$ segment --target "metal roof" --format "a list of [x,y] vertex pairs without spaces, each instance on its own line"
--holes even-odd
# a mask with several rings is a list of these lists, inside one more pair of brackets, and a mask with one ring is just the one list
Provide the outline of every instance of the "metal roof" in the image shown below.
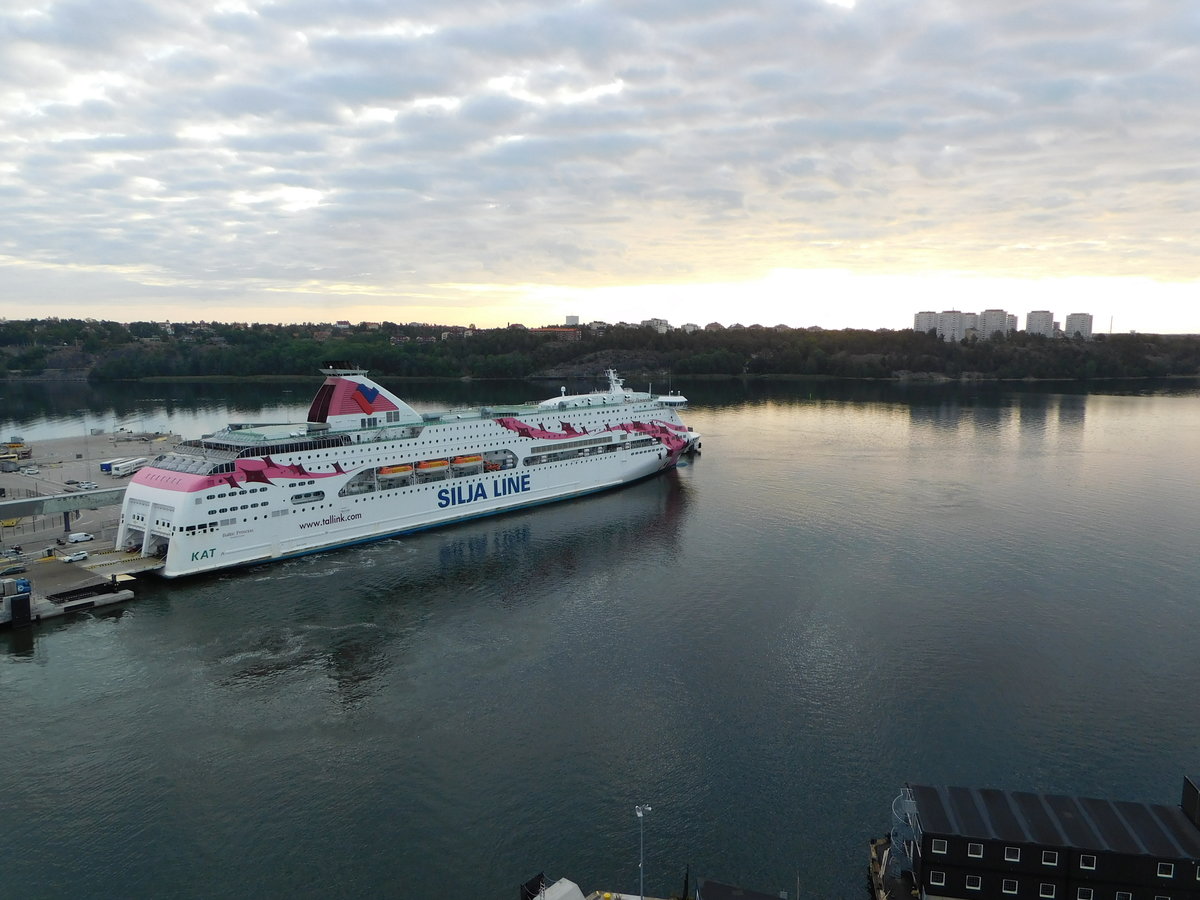
[[1086,798],[993,789],[909,785],[924,831],[971,838],[1167,858],[1200,860],[1200,831],[1178,806]]

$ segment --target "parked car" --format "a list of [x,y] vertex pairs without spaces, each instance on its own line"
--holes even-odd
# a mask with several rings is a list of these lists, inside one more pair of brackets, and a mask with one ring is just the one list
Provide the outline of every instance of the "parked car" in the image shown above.
[[64,484],[69,485],[78,485],[80,482],[77,480],[71,479],[67,479],[69,480],[65,480]]
[[23,564],[15,564],[0,569],[0,577],[5,577],[18,574],[27,573],[27,567]]
[[35,466],[31,466],[25,468],[21,470],[21,474],[28,476],[36,476],[40,475],[40,469]]
[[80,550],[61,557],[63,562],[67,562],[67,563],[86,560],[89,556],[87,551]]
[[67,541],[70,543],[77,543],[91,541],[95,538],[92,534],[83,532],[79,532],[75,533],[68,534]]
[[89,481],[78,482],[78,487],[82,490],[90,490],[97,489],[100,487],[97,483]]

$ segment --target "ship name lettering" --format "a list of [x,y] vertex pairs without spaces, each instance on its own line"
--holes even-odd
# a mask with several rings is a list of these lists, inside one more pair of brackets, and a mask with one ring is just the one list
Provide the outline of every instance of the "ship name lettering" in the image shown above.
[[492,498],[497,498],[530,491],[530,474],[492,479],[490,496],[485,483],[463,484],[442,488],[437,493],[437,506],[442,509]]
[[191,561],[195,562],[196,561],[215,558],[216,553],[215,548],[210,548],[202,551],[195,551],[191,553]]

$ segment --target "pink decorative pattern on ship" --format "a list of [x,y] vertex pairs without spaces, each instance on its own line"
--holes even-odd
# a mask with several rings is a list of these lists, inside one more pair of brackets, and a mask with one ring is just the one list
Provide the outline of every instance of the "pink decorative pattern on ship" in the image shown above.
[[305,478],[316,480],[346,474],[340,463],[334,463],[334,472],[316,473],[306,471],[300,464],[288,465],[275,463],[270,457],[261,459],[251,458],[235,460],[235,472],[208,476],[180,473],[146,467],[133,474],[132,482],[162,489],[184,492],[196,492],[217,488],[241,488],[250,483],[271,484],[276,480]]
[[[686,432],[686,427],[657,419],[647,423],[637,421],[609,426],[595,433],[622,431],[629,433],[640,433],[657,439],[670,451],[670,461],[675,461],[687,445],[687,439],[676,432]],[[566,429],[561,432],[550,431],[541,426],[530,425],[512,417],[501,417],[496,419],[497,423],[525,437],[540,440],[558,440],[576,437],[582,434],[564,421],[559,424]]]

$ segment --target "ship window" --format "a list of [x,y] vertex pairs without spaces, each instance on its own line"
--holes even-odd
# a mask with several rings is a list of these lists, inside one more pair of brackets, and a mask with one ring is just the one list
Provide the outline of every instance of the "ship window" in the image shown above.
[[943,854],[947,853],[947,841],[944,839],[933,839],[931,849],[934,854]]
[[1048,866],[1053,866],[1057,865],[1058,859],[1058,855],[1056,851],[1044,851],[1042,855],[1042,864]]
[[1115,900],[1132,900],[1132,893],[1127,891],[1118,891],[1115,895]]
[[937,886],[941,886],[945,885],[946,879],[945,873],[940,871],[931,871],[929,877],[930,885]]
[[1018,883],[1016,879],[1004,879],[1002,882],[1002,892],[1005,894],[1014,894],[1018,893]]
[[1053,884],[1041,883],[1039,887],[1039,898],[1055,898],[1056,894],[1056,886]]
[[1021,853],[1020,848],[1012,847],[1006,847],[1004,853],[1004,858],[1006,862],[1019,862]]
[[966,876],[965,885],[968,890],[981,890],[982,884],[981,876],[973,875]]
[[968,856],[972,858],[983,858],[983,845],[980,843],[968,843]]
[[1174,874],[1174,864],[1158,862],[1157,872],[1158,877],[1167,878],[1172,878]]
[[1093,889],[1088,887],[1080,887],[1077,891],[1077,900],[1093,900]]
[[1096,868],[1096,856],[1093,855],[1084,854],[1080,856],[1080,869],[1094,871]]
[[226,508],[221,508],[217,511],[220,513],[225,513],[229,510]]

